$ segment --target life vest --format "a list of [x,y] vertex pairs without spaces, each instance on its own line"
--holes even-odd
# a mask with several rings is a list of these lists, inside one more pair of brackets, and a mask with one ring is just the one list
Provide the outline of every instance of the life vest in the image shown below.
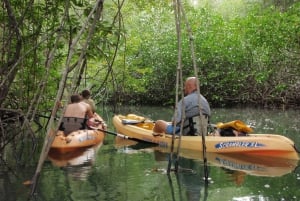
[[[203,131],[205,135],[207,134],[208,120],[208,116],[206,115],[196,115],[198,116],[191,117],[186,119],[184,123],[183,130],[183,135],[200,135],[202,134],[200,129],[198,128],[202,128],[201,125],[202,127],[201,123],[205,124],[204,125]],[[203,121],[201,121],[201,116],[203,119]]]
[[233,120],[235,121],[226,122],[228,123],[223,123],[221,122],[216,125],[218,127],[216,128],[223,129],[232,128],[240,132],[244,132],[246,133],[253,132],[253,129],[247,125],[243,122],[239,120]]
[[[247,125],[243,122],[239,120],[234,120],[236,121],[231,121],[226,123],[222,123],[222,122],[219,123],[215,126],[219,129],[217,131],[220,135],[221,136],[237,136],[235,135],[242,136],[248,136],[246,135],[250,132],[253,132],[253,129]],[[238,134],[236,133],[237,131],[238,133]]]

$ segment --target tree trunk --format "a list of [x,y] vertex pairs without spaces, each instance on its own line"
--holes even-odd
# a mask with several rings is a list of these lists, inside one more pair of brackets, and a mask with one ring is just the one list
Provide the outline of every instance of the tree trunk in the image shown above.
[[[6,56],[2,58],[7,58],[8,60],[4,62],[0,68],[0,76],[1,80],[0,87],[0,107],[6,98],[7,94],[8,94],[11,83],[13,82],[18,70],[17,65],[19,61],[22,45],[21,34],[19,30],[18,24],[12,8],[10,4],[9,0],[4,0],[4,6],[6,10],[8,17],[8,23],[7,28],[9,29],[8,33],[10,33],[11,40],[7,40],[9,44],[5,44],[7,52],[2,52],[3,55],[6,54]],[[15,40],[11,39],[15,37]],[[13,41],[17,41],[14,44]]]

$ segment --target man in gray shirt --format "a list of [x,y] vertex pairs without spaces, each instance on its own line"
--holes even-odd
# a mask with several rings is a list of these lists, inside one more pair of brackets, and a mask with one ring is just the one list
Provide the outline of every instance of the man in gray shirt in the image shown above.
[[[172,123],[169,123],[163,120],[157,120],[153,129],[154,135],[157,134],[164,133],[173,134],[174,128],[177,134],[180,130],[180,124],[182,117],[182,107],[184,106],[185,115],[183,129],[183,135],[198,135],[202,133],[197,129],[201,124],[203,127],[203,131],[207,134],[208,119],[211,114],[210,107],[206,99],[202,95],[198,95],[197,90],[197,78],[193,77],[186,78],[184,89],[185,97],[178,102],[178,106],[177,111],[176,120],[172,119]],[[199,103],[199,96],[200,98],[201,114],[200,116]]]

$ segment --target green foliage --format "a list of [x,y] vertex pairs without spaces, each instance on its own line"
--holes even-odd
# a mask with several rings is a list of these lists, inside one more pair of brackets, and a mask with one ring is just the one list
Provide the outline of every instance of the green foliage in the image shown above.
[[[79,44],[74,49],[74,54],[71,59],[71,69],[66,83],[68,89],[73,82],[72,77],[77,72],[72,69],[82,68],[77,90],[85,88],[90,88],[97,102],[144,104],[170,105],[174,104],[176,78],[178,65],[178,49],[174,10],[173,5],[167,1],[143,1],[139,0],[125,1],[124,5],[118,4],[114,1],[105,1],[103,12],[100,19],[95,25],[93,34],[88,39],[94,16],[87,21],[87,17],[94,6],[93,2],[80,0],[60,1],[19,2],[15,0],[10,2],[21,33],[22,48],[17,72],[5,102],[8,107],[16,107],[26,110],[42,85],[46,86],[41,95],[42,102],[40,107],[43,109],[51,107],[55,98],[73,40],[82,32],[79,38]],[[195,6],[188,1],[182,2],[188,24],[181,18],[181,34],[182,72],[184,78],[195,74],[191,57],[190,38],[186,29],[191,28],[202,94],[207,97],[212,106],[220,106],[241,103],[248,103],[274,106],[299,104],[299,72],[300,61],[299,57],[300,47],[300,3],[295,3],[286,8],[262,5],[255,3],[246,4],[238,0],[230,0],[231,4],[217,4],[213,1],[203,1],[203,4]],[[0,12],[1,26],[1,63],[8,63],[16,44],[16,36],[10,33],[8,16],[5,9]],[[55,52],[50,69],[45,68],[53,48]],[[77,63],[86,42],[88,47],[84,54],[84,62]]]
[[[243,13],[235,10],[232,14],[218,12],[210,5],[195,8],[185,4],[185,7],[188,19],[193,32],[194,42],[196,49],[197,64],[199,68],[201,84],[201,91],[213,105],[229,105],[233,103],[257,103],[265,105],[274,105],[289,103],[295,104],[293,95],[289,97],[288,91],[292,91],[299,78],[299,60],[296,55],[299,50],[299,3],[283,11],[273,6],[263,8],[259,4],[244,5]],[[128,73],[136,72],[137,68],[150,69],[143,80],[136,80],[137,85],[143,86],[139,92],[143,96],[145,87],[148,99],[143,99],[144,103],[169,104],[174,102],[177,61],[177,41],[173,14],[169,7],[150,6],[146,4],[142,12],[131,8],[131,12],[140,13],[125,23],[129,29],[127,44],[128,56],[125,64],[130,66]],[[183,74],[186,77],[194,74],[192,65],[188,34],[186,32],[186,25],[182,22],[182,52]],[[286,102],[282,103],[283,98]]]

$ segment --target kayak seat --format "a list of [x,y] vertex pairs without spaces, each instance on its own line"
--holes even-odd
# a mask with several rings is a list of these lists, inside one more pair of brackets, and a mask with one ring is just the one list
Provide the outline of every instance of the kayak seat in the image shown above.
[[64,134],[67,135],[74,131],[79,130],[86,129],[86,120],[85,118],[69,117],[63,117],[63,119],[59,129],[60,130],[64,131]]

